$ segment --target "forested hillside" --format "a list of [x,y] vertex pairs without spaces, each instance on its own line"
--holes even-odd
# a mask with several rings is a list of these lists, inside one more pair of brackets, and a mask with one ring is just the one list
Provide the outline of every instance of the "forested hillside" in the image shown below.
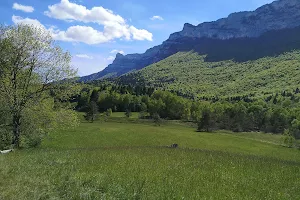
[[120,78],[121,82],[125,83],[140,84],[144,84],[177,92],[180,95],[192,97],[228,97],[249,95],[252,96],[259,96],[278,92],[294,90],[298,88],[300,83],[300,51],[296,50],[290,52],[284,53],[278,56],[261,58],[244,62],[240,62],[228,60],[212,62],[206,61],[206,56],[192,51],[188,52],[180,52],[164,60],[133,73],[128,74]]

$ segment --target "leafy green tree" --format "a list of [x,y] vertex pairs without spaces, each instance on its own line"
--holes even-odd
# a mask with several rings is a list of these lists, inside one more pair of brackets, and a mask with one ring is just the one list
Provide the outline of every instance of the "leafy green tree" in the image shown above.
[[204,131],[208,132],[211,131],[212,125],[213,127],[212,117],[212,113],[209,108],[204,108],[206,109],[202,110],[201,117],[199,121],[198,122],[198,131],[206,130]]
[[112,114],[112,109],[110,108],[108,109],[107,110],[105,113],[107,117],[110,117]]
[[99,113],[97,103],[93,101],[92,100],[89,104],[85,117],[86,120],[92,122],[92,123],[99,117]]
[[283,145],[288,147],[291,148],[294,146],[296,141],[294,136],[293,135],[289,130],[285,130],[282,136]]
[[125,116],[128,118],[130,118],[132,114],[130,109],[127,109],[125,112]]
[[300,121],[298,119],[294,119],[291,123],[289,130],[290,134],[297,139],[300,139]]
[[190,110],[191,106],[190,103],[186,102],[183,106],[183,113],[181,118],[184,120],[190,120],[191,116],[191,108]]
[[161,125],[162,121],[162,120],[158,113],[154,113],[152,116],[152,118],[155,124],[159,126]]
[[91,94],[90,99],[90,101],[97,102],[99,98],[99,91],[96,89],[94,89]]
[[86,111],[85,109],[87,108],[88,104],[90,101],[90,96],[88,91],[82,91],[78,100],[77,110],[78,109],[80,111]]
[[158,99],[151,99],[149,102],[149,104],[148,109],[151,116],[154,114],[158,114],[164,111],[164,110],[166,106],[166,105],[163,101],[162,99],[156,100]]
[[288,123],[286,110],[283,109],[279,107],[270,111],[270,114],[268,120],[269,125],[269,129],[268,130],[273,133],[283,133],[285,128],[287,128],[287,125]]
[[[57,91],[54,93],[62,94],[70,89],[70,87],[66,87],[67,81],[74,77],[76,73],[70,66],[71,57],[69,53],[62,50],[52,39],[50,34],[45,29],[24,25],[20,25],[16,26],[0,26],[0,63],[1,67],[0,76],[0,96],[3,96],[5,101],[4,103],[8,106],[11,117],[11,121],[13,136],[13,144],[17,149],[20,145],[20,138],[22,135],[22,121],[28,117],[24,114],[25,110],[33,104],[38,105],[46,98],[50,98],[50,91]],[[64,80],[61,84],[57,82]]]

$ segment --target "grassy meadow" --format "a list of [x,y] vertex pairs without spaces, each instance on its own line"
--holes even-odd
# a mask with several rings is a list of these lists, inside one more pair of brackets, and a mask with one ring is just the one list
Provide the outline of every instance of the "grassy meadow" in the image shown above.
[[[101,120],[94,123],[82,122],[76,130],[59,130],[44,139],[42,146],[36,149],[19,150],[9,154],[0,155],[0,199],[6,200],[15,199],[300,199],[300,150],[285,148],[280,145],[280,137],[276,135],[257,133],[234,133],[222,131],[213,133],[203,133],[195,132],[196,128],[177,122],[169,122],[156,127],[152,122],[138,120],[136,113],[129,119],[124,118],[124,113],[114,113],[106,122]],[[175,149],[167,148],[171,143],[179,143],[179,148]]]

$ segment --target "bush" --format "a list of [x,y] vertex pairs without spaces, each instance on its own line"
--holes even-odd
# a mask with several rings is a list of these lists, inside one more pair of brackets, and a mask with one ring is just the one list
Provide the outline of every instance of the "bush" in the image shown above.
[[125,113],[125,116],[128,118],[130,118],[132,114],[130,110],[128,108]]
[[33,135],[29,135],[25,136],[24,140],[24,144],[23,144],[25,148],[35,148],[41,145],[42,139],[42,135],[36,134],[31,134]]
[[152,118],[155,124],[159,126],[161,125],[162,121],[162,120],[159,114],[155,113],[153,115],[152,113]]
[[112,115],[112,109],[110,108],[108,109],[107,110],[105,113],[106,116],[109,117]]
[[12,132],[6,129],[0,129],[0,150],[9,149],[11,147],[12,141]]
[[145,119],[146,115],[146,112],[142,111],[140,112],[139,113],[139,119]]
[[289,130],[285,130],[282,136],[282,141],[283,145],[289,148],[291,148],[295,146],[296,142],[296,140],[294,136],[293,136]]

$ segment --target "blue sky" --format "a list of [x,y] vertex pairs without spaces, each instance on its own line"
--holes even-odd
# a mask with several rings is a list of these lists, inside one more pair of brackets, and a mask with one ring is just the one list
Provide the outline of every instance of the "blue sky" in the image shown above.
[[129,1],[125,0],[19,0],[15,1],[7,0],[0,0],[0,15],[2,24],[16,24],[21,23],[34,24],[49,30],[53,36],[65,50],[68,50],[72,55],[72,65],[77,68],[80,76],[86,75],[100,71],[112,62],[117,52],[124,54],[135,53],[142,53],[154,46],[160,44],[169,37],[171,33],[182,30],[184,23],[190,23],[194,25],[207,21],[213,21],[227,16],[233,12],[254,10],[262,5],[273,2],[270,0],[166,0],[133,0]]

